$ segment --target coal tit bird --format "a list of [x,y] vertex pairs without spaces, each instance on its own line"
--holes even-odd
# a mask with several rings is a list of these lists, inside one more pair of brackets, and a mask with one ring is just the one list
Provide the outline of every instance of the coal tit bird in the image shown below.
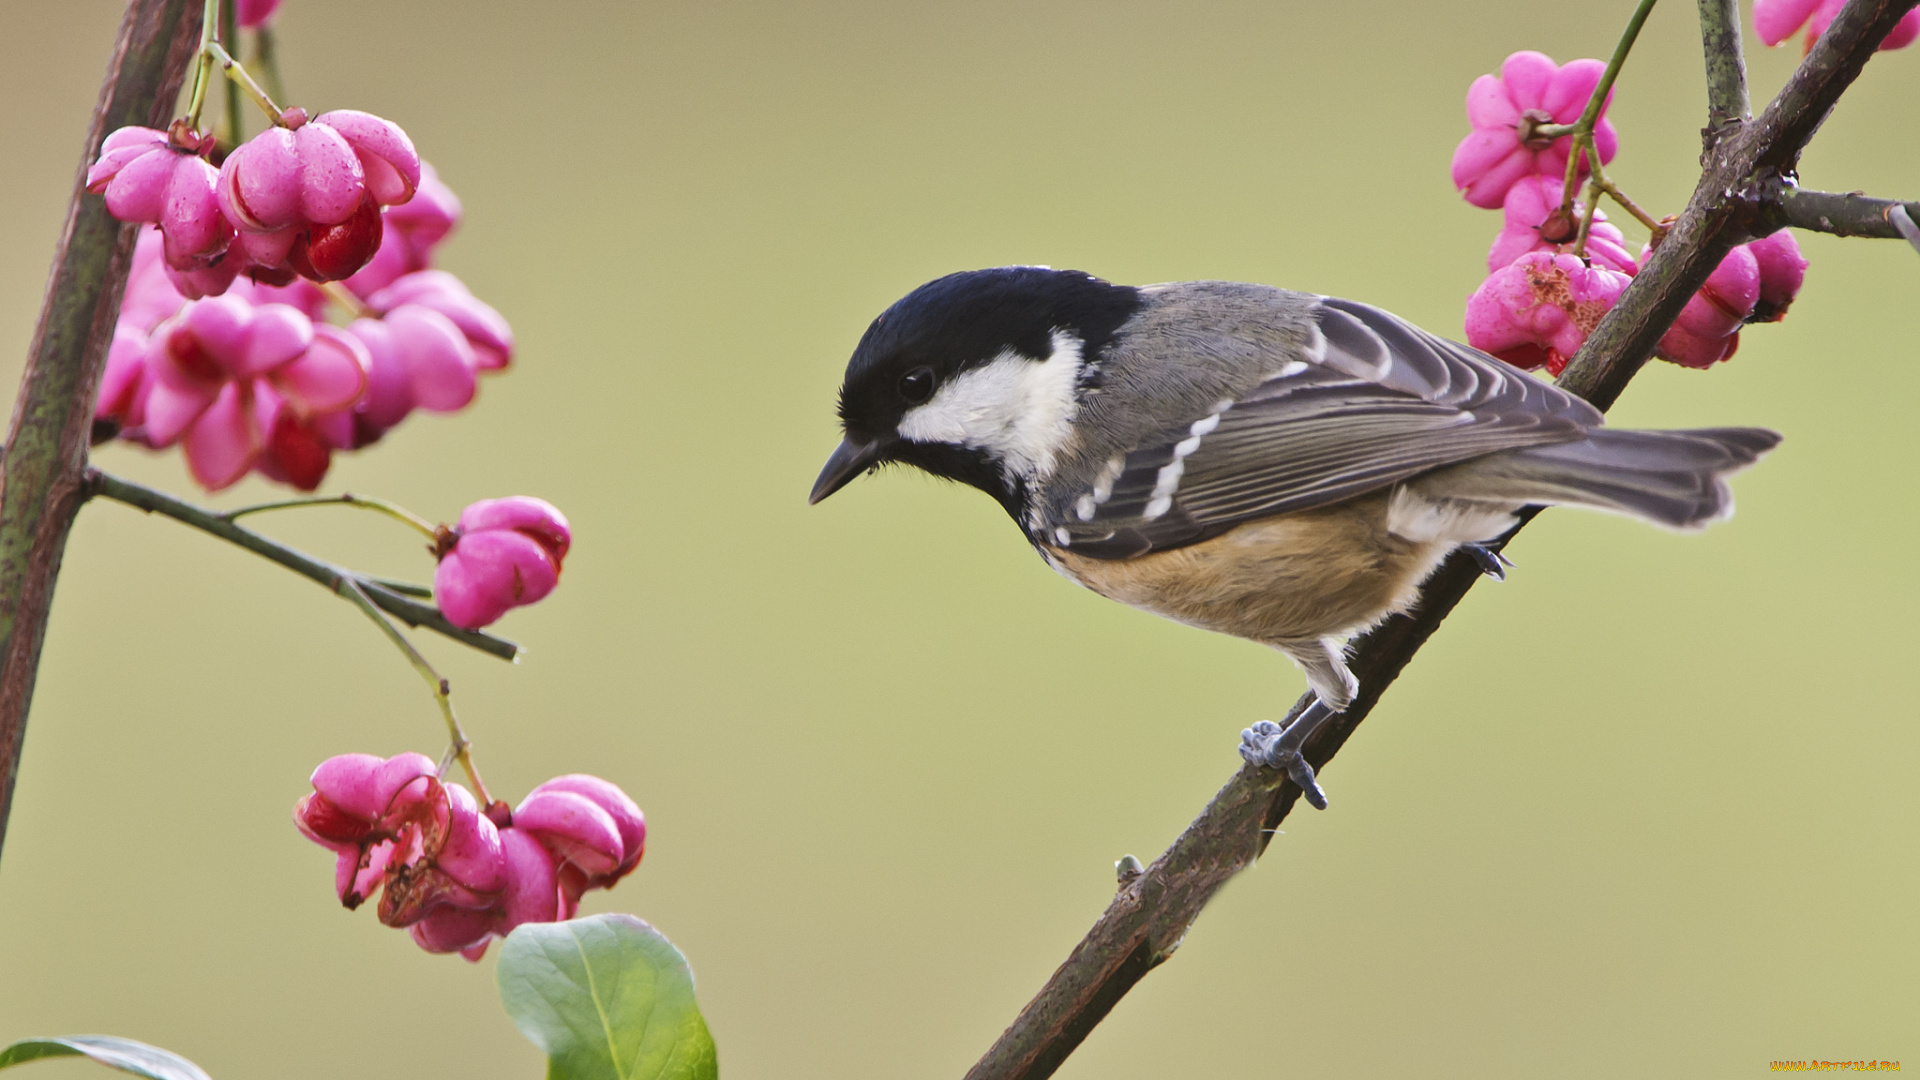
[[1288,772],[1317,807],[1326,801],[1300,751],[1327,718],[1350,705],[1359,687],[1344,657],[1346,639],[1411,606],[1422,583],[1456,547],[1481,545],[1505,535],[1524,506],[1573,505],[1611,511],[1684,530],[1731,515],[1727,477],[1774,447],[1781,437],[1765,429],[1610,430],[1592,405],[1521,370],[1362,303],[1251,284],[1209,281],[1130,287],[1074,271],[1018,266],[955,273],[916,288],[871,323],[848,363],[838,408],[845,435],[810,491],[815,504],[878,465],[901,462],[981,489],[998,500],[1053,569],[1102,595],[1177,621],[1273,646],[1301,668],[1317,700],[1287,728],[1264,722],[1242,733],[1246,759]]

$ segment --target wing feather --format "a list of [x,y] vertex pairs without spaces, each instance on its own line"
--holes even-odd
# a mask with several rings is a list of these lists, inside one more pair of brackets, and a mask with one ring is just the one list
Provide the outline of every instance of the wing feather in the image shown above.
[[1109,490],[1076,494],[1066,520],[1050,522],[1049,535],[1066,537],[1071,550],[1094,557],[1121,558],[1198,542],[1251,520],[1333,503],[1394,484],[1431,470],[1501,450],[1578,441],[1603,421],[1598,411],[1580,399],[1474,349],[1430,335],[1378,308],[1328,297],[1312,313],[1317,335],[1304,358],[1276,357],[1277,374],[1210,413],[1145,441],[1128,453]]

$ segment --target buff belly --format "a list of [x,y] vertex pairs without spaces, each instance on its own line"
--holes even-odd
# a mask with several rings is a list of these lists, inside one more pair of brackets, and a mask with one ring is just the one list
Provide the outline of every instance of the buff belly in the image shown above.
[[1328,638],[1344,638],[1412,605],[1421,583],[1455,545],[1454,539],[1409,540],[1388,530],[1389,494],[1383,492],[1331,506],[1247,523],[1211,540],[1127,560],[1100,560],[1077,555],[1067,548],[1045,547],[1046,558],[1062,573],[1101,595],[1183,623],[1271,645],[1290,653]]

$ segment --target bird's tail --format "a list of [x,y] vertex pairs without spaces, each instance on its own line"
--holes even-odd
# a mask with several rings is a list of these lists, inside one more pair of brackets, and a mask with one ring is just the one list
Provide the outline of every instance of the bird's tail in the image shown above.
[[1721,428],[1686,430],[1613,430],[1600,428],[1583,441],[1497,453],[1432,474],[1419,486],[1430,495],[1475,502],[1575,505],[1621,513],[1677,529],[1694,529],[1732,515],[1733,503],[1726,477],[1750,465],[1780,442],[1780,434],[1760,428]]

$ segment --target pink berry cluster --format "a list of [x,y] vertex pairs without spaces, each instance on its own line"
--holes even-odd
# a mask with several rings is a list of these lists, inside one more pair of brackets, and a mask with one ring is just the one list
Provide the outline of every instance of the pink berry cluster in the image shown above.
[[[141,232],[96,408],[96,438],[118,437],[154,449],[180,444],[195,480],[210,491],[225,488],[251,472],[309,491],[319,486],[335,453],[372,444],[416,409],[453,413],[475,399],[478,375],[507,367],[515,342],[507,322],[448,272],[430,268],[434,249],[460,222],[460,202],[430,167],[413,159],[411,172],[336,155],[334,171],[362,177],[363,192],[410,193],[408,199],[370,217],[375,245],[341,283],[357,317],[339,327],[324,321],[337,302],[305,272],[316,260],[338,270],[339,229],[284,226],[276,233],[231,233],[207,225],[208,211],[193,208],[210,176],[217,193],[228,185],[199,154],[125,138],[115,132],[90,175],[117,217],[154,224]],[[234,189],[256,222],[268,199],[249,194],[245,173]],[[224,226],[223,195],[214,194],[212,218]],[[209,235],[230,245],[209,258]],[[284,243],[284,265],[264,267]],[[271,204],[277,222],[294,201]],[[228,157],[228,166],[260,138]]]
[[440,780],[433,760],[410,752],[387,759],[365,754],[345,754],[325,760],[311,776],[313,792],[295,804],[294,820],[301,832],[336,855],[335,889],[341,903],[351,911],[378,893],[377,915],[384,925],[407,929],[415,942],[430,953],[454,953],[477,962],[492,941],[524,923],[572,919],[586,890],[611,887],[637,867],[646,846],[646,820],[639,807],[616,784],[581,773],[557,777],[536,787],[516,808],[499,801],[483,808],[464,786]]
[[[1763,43],[1769,46],[1778,46],[1805,26],[1804,48],[1810,50],[1844,4],[1844,0],[1754,0],[1752,8],[1756,32]],[[1906,47],[1920,37],[1920,8],[1907,13],[1881,43],[1880,50],[1892,50]]]
[[[1453,180],[1470,204],[1503,210],[1503,227],[1488,251],[1488,275],[1467,302],[1465,325],[1469,343],[1520,367],[1558,374],[1637,275],[1652,246],[1631,254],[1624,234],[1596,208],[1586,240],[1576,248],[1578,225],[1587,207],[1565,201],[1569,136],[1550,140],[1532,135],[1535,127],[1577,121],[1605,68],[1598,60],[1577,60],[1561,66],[1538,52],[1518,52],[1506,59],[1499,76],[1482,76],[1472,84],[1466,100],[1472,132],[1457,146],[1452,163]],[[1686,367],[1705,368],[1733,356],[1744,324],[1779,320],[1801,287],[1807,265],[1789,231],[1732,249],[1656,347],[1656,355]],[[1592,135],[1602,165],[1611,160],[1618,142],[1603,105]]]
[[565,516],[551,504],[534,497],[516,496],[478,502],[466,508],[455,527],[440,526],[433,549],[439,561],[434,578],[434,596],[444,616],[457,626],[473,630],[491,624],[511,608],[539,602],[557,586],[564,558],[571,546],[571,528]]
[[395,124],[362,111],[338,110],[310,119],[302,108],[283,110],[276,123],[228,154],[216,170],[210,159],[218,144],[179,120],[166,131],[127,126],[109,134],[87,176],[87,189],[104,196],[109,211],[122,221],[156,224],[165,236],[165,261],[189,296],[219,294],[242,272],[254,280],[284,285],[297,275],[320,282],[346,279],[372,259],[382,239],[382,208],[407,203],[422,182],[422,163],[409,137]]

